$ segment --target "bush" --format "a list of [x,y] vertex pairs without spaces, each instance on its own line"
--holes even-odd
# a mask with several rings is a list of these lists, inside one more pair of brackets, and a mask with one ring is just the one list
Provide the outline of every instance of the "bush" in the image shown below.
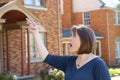
[[0,80],[9,80],[7,73],[1,73],[0,76]]
[[48,73],[48,80],[64,80],[64,74],[61,70],[55,69],[50,69]]
[[109,70],[110,76],[115,76],[120,75],[120,68],[110,68]]
[[17,80],[17,79],[16,75],[11,75],[7,73],[0,73],[0,80]]
[[48,71],[44,71],[46,70],[41,71],[38,75],[35,76],[33,80],[64,80],[64,74],[61,70],[55,69],[51,69]]

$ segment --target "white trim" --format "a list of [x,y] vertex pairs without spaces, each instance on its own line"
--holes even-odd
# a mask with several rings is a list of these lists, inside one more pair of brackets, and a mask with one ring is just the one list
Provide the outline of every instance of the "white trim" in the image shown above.
[[[115,47],[118,51],[117,52],[119,53],[116,53],[116,49],[115,52],[115,57],[116,59],[120,58],[120,42],[115,42]],[[117,58],[116,54],[119,55]]]
[[70,53],[69,49],[70,51],[69,47],[69,43],[64,43],[63,46],[64,50],[63,48],[63,54],[66,55],[70,55]]
[[[120,25],[120,23],[117,21],[119,21],[119,17],[118,16],[120,13],[120,11],[116,10],[114,12],[114,18],[115,22],[114,20],[114,25]],[[118,15],[118,13],[119,13],[119,14]],[[115,19],[116,19],[116,20],[115,21]]]
[[[99,44],[96,46],[100,46],[98,47],[99,49],[99,55],[96,56],[101,56],[99,57],[103,56],[101,54],[101,41],[100,40],[96,40],[96,42]],[[95,53],[96,55],[96,50],[95,49]]]
[[[84,21],[89,19],[89,23],[90,21],[90,12],[83,12],[82,14],[83,22],[84,25],[90,26],[90,24],[86,23],[88,24],[85,24],[86,22]],[[84,15],[86,14],[84,13],[88,13],[89,15],[89,17],[85,17]]]
[[95,37],[98,39],[103,39],[105,37]]
[[26,8],[35,9],[39,10],[48,11],[48,9],[44,7],[33,6],[25,5],[23,6]]

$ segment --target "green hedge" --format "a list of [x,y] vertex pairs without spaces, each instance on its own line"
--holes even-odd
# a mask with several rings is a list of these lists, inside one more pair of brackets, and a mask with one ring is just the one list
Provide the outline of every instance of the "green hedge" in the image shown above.
[[110,68],[109,70],[110,76],[115,76],[120,75],[120,68]]
[[17,79],[16,75],[10,75],[7,73],[0,73],[0,80],[17,80]]

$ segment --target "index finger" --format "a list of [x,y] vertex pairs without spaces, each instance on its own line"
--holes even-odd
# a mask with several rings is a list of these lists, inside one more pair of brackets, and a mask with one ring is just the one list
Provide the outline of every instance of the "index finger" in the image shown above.
[[31,19],[27,18],[25,19],[29,22],[33,22]]

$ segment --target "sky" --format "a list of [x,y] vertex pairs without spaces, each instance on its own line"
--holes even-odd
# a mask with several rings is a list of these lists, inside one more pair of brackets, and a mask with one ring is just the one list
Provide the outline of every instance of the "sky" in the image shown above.
[[116,7],[118,3],[119,4],[120,4],[120,0],[102,0],[106,5],[107,6],[112,7]]

